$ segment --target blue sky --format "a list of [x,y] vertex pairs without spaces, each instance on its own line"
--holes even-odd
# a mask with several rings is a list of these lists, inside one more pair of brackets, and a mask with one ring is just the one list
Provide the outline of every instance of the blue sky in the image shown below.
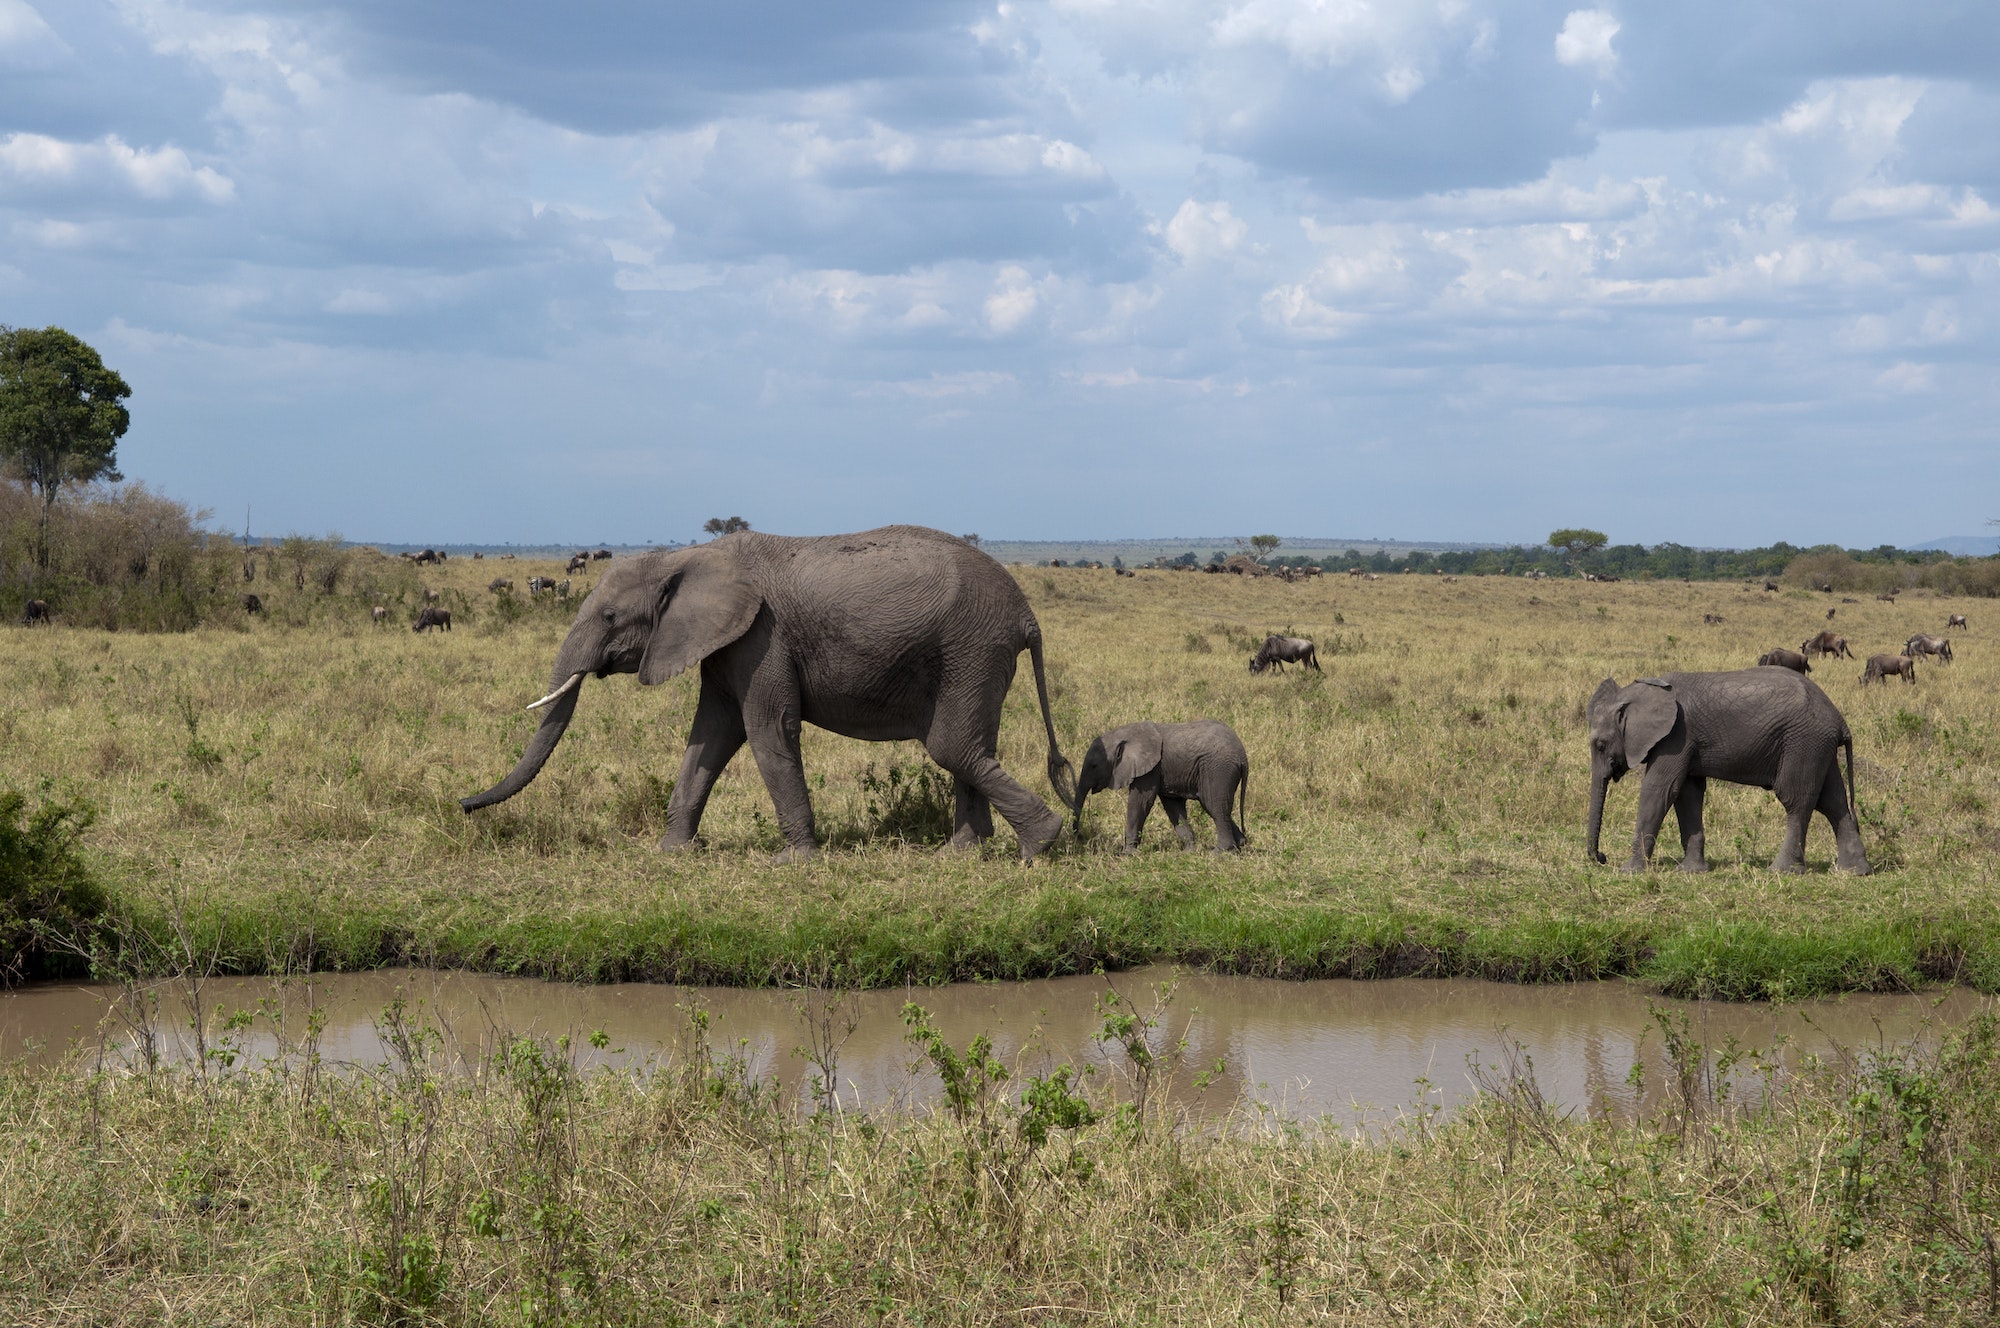
[[388,540],[642,541],[690,538],[707,515],[742,513],[761,529],[813,534],[903,520],[1015,539],[1253,532],[1512,541],[1578,523],[1644,543],[1895,542],[1977,531],[1999,513],[2000,5],[1967,3],[1551,4],[1481,0],[1119,0],[662,3],[0,0],[0,323],[65,326],[94,343],[135,387],[124,469],[233,523]]

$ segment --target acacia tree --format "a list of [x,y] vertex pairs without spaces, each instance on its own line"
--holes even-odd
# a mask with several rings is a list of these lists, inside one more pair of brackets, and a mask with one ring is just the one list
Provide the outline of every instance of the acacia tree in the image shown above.
[[1564,528],[1550,532],[1547,542],[1550,546],[1564,550],[1572,559],[1595,552],[1607,544],[1608,538],[1604,533],[1586,528]]
[[739,516],[731,516],[726,518],[713,517],[704,522],[703,531],[713,536],[719,536],[751,529],[750,522]]
[[1273,534],[1258,534],[1250,537],[1249,544],[1257,561],[1264,561],[1281,546],[1281,538]]
[[49,535],[50,513],[64,484],[123,479],[115,464],[116,444],[129,428],[130,416],[123,403],[131,391],[120,375],[105,366],[95,349],[61,328],[19,329],[0,326],[0,461],[31,485],[42,502],[37,558],[39,571],[46,573],[50,558]]

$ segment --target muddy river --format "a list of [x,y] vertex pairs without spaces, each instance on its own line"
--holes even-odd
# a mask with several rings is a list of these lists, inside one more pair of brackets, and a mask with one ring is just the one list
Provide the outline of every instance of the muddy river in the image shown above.
[[[378,1024],[391,1001],[404,1000],[408,1018],[442,1031],[441,1055],[459,1067],[476,1067],[503,1038],[569,1035],[580,1063],[642,1070],[687,1054],[691,1009],[707,1010],[712,1053],[740,1057],[745,1072],[798,1090],[812,1071],[801,1054],[815,1022],[841,1038],[835,1072],[842,1106],[871,1109],[925,1102],[936,1090],[936,1078],[918,1070],[900,1012],[906,999],[920,1003],[957,1047],[983,1032],[1018,1076],[1063,1063],[1095,1066],[1100,1081],[1129,1071],[1126,1055],[1100,1039],[1108,990],[1114,988],[1124,1008],[1158,1016],[1151,1044],[1163,1054],[1183,1045],[1172,1094],[1211,1111],[1246,1099],[1288,1116],[1324,1115],[1378,1125],[1422,1104],[1447,1110],[1476,1093],[1473,1067],[1505,1065],[1509,1046],[1529,1058],[1545,1096],[1576,1111],[1624,1116],[1651,1106],[1668,1071],[1659,1016],[1685,1021],[1688,1036],[1714,1049],[1733,1040],[1793,1067],[1801,1055],[1861,1054],[1935,1032],[1993,1004],[1965,988],[1925,995],[1855,996],[1783,1007],[1668,1001],[1624,982],[1532,987],[1464,980],[1288,981],[1213,976],[1156,969],[1097,977],[846,994],[835,1006],[796,991],[679,988],[635,983],[582,987],[464,973],[392,970],[300,980],[213,979],[198,992],[208,1046],[226,1041],[239,1066],[281,1053],[303,1033],[309,1007],[324,1013],[319,1052],[327,1062],[380,1063],[386,1054]],[[52,985],[0,994],[0,1058],[51,1064],[66,1056],[131,1064],[148,1028],[161,1057],[185,1062],[196,1054],[186,987],[165,981],[148,989],[140,1011],[110,986]],[[1737,1099],[1762,1091],[1754,1071],[1737,1073]],[[1199,1090],[1195,1078],[1220,1060],[1224,1073]],[[1638,1090],[1629,1083],[1635,1062],[1645,1067]],[[1169,1001],[1156,1006],[1162,983],[1172,983]]]

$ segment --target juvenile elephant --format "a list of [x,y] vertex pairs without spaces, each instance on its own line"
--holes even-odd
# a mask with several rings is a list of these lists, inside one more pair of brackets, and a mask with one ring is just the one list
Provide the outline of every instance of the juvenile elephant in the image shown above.
[[1900,675],[1906,684],[1914,685],[1916,681],[1915,660],[1907,655],[1878,654],[1870,657],[1867,661],[1859,681],[1864,685],[1872,681],[1886,681],[1886,677]]
[[1249,672],[1259,674],[1272,667],[1282,674],[1284,663],[1300,663],[1319,672],[1315,644],[1309,639],[1269,635],[1249,662]]
[[[1785,808],[1788,828],[1771,869],[1782,872],[1803,871],[1803,850],[1809,821],[1816,810],[1834,827],[1839,869],[1865,875],[1869,871],[1853,807],[1853,739],[1840,711],[1812,681],[1785,668],[1757,668],[1729,672],[1668,674],[1619,687],[1611,678],[1604,679],[1588,704],[1593,767],[1586,850],[1594,862],[1606,862],[1599,845],[1606,789],[1634,766],[1645,766],[1633,849],[1623,871],[1644,871],[1669,807],[1675,810],[1684,851],[1682,871],[1707,871],[1702,816],[1708,778],[1770,789]],[[1843,787],[1837,756],[1846,752],[1847,782]]]
[[1773,666],[1790,669],[1801,674],[1808,674],[1812,671],[1810,664],[1803,654],[1782,648],[1773,648],[1759,657],[1757,661],[1758,667]]
[[1230,818],[1233,799],[1240,816],[1247,822],[1248,757],[1235,731],[1220,721],[1201,720],[1175,724],[1136,723],[1113,729],[1094,740],[1085,756],[1076,787],[1075,819],[1080,832],[1084,798],[1106,788],[1129,789],[1124,844],[1127,851],[1135,850],[1156,798],[1163,803],[1174,832],[1184,846],[1193,846],[1195,836],[1187,820],[1186,800],[1196,798],[1215,824],[1218,851],[1235,851],[1248,839],[1242,824]]
[[701,685],[687,748],[667,811],[666,850],[691,844],[713,785],[747,740],[789,846],[779,860],[805,860],[815,852],[815,824],[799,751],[804,723],[866,741],[918,740],[955,781],[954,846],[968,847],[991,835],[994,807],[1016,829],[1024,861],[1033,859],[1059,836],[1063,819],[1011,778],[996,760],[1001,715],[1021,650],[1029,652],[1048,743],[1048,776],[1067,809],[1075,805],[1050,716],[1039,625],[1018,585],[1000,563],[956,537],[920,527],[896,526],[850,535],[796,539],[743,530],[696,546],[617,559],[584,601],[554,664],[550,693],[532,707],[551,706],[514,770],[492,789],[461,801],[468,812],[509,799],[534,779],[570,723],[584,676],[634,673],[650,687],[698,665]]

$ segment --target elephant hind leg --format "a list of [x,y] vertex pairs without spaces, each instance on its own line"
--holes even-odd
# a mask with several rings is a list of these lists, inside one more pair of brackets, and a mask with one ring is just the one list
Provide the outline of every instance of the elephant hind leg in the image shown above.
[[1870,871],[1858,826],[1857,809],[1851,805],[1837,766],[1829,762],[1827,775],[1822,787],[1816,809],[1827,820],[1835,835],[1837,848],[1836,865],[1838,870],[1858,875],[1868,875]]
[[1217,837],[1217,852],[1234,852],[1242,847],[1247,838],[1243,829],[1234,822],[1232,812],[1235,784],[1233,780],[1227,783],[1204,787],[1198,799],[1213,822]]
[[1705,856],[1705,834],[1703,820],[1706,785],[1706,778],[1693,777],[1685,782],[1675,802],[1675,809],[1683,850],[1683,858],[1680,871],[1693,873],[1709,871]]
[[1195,842],[1195,835],[1188,818],[1186,799],[1163,793],[1160,800],[1175,835],[1183,847],[1192,847]]

